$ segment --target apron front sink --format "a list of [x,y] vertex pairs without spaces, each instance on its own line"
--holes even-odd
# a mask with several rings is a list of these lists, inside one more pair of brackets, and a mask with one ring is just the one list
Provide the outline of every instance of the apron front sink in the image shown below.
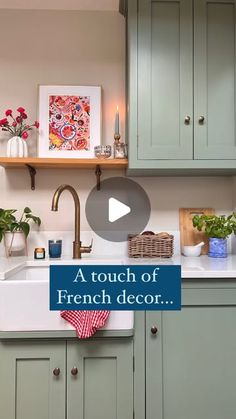
[[[74,330],[73,326],[62,318],[59,311],[49,311],[49,266],[43,265],[41,266],[27,266],[18,272],[10,276],[6,279],[0,282],[0,331],[4,332],[17,331],[69,331]],[[110,315],[105,326],[99,330],[132,330],[134,323],[134,311],[111,311]],[[90,264],[117,264],[117,261],[103,261],[99,260],[91,260]],[[88,260],[78,262],[72,261],[66,263],[88,264]],[[66,264],[63,260],[61,263]]]

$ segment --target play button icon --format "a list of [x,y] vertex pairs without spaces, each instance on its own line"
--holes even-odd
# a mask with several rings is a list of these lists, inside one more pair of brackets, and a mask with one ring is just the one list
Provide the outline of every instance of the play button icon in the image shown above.
[[109,222],[113,223],[114,222],[123,217],[131,212],[131,208],[120,201],[112,197],[113,198],[109,198]]
[[136,182],[130,179],[123,177],[113,177],[101,181],[101,188],[99,192],[95,186],[91,191],[87,199],[85,209],[87,220],[92,230],[98,235],[104,239],[114,242],[118,242],[127,241],[128,234],[139,234],[144,230],[149,220],[151,208],[149,199],[143,188]]

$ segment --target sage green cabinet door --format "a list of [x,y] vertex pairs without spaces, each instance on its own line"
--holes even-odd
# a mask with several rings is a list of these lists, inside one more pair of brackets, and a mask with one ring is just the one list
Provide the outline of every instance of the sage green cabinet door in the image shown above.
[[[236,348],[236,305],[225,305],[220,302],[224,290],[204,290],[204,294],[196,290],[188,290],[190,303],[185,305],[181,312],[147,312],[146,355],[146,404],[147,414],[146,419],[232,419],[236,417],[236,364],[235,360]],[[158,326],[159,333],[152,335],[149,330],[153,324]],[[217,299],[212,298],[213,293],[218,294]]]
[[[67,419],[129,419],[133,418],[133,346],[132,341],[119,339],[115,340],[105,340],[101,341],[96,339],[96,341],[76,342],[68,343],[68,348],[67,352],[68,356],[67,367],[68,372],[67,391],[68,402],[67,403]],[[75,376],[72,374],[72,368],[77,368],[78,372]]]
[[[138,58],[137,62],[138,72],[138,113],[136,122],[138,126],[138,159],[154,160],[187,159],[193,159],[193,103],[192,56],[192,2],[188,0],[138,0]],[[190,121],[184,120],[190,116]]]
[[[235,22],[236,11],[235,0],[194,0],[194,7],[194,110],[195,114],[194,127],[194,159],[236,159],[236,133],[235,129],[236,115],[236,55]],[[202,123],[200,117],[205,117]]]
[[[66,348],[64,343],[38,342],[0,342],[0,417],[3,419],[65,419],[65,381],[66,377],[65,362]],[[60,368],[60,375],[56,377],[53,373],[54,368]]]

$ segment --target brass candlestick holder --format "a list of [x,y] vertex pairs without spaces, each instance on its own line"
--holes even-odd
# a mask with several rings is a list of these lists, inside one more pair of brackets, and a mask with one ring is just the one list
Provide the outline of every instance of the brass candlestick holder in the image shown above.
[[127,156],[127,146],[125,143],[121,142],[120,143],[120,138],[121,138],[119,133],[115,133],[114,136],[114,158],[117,159],[125,159]]

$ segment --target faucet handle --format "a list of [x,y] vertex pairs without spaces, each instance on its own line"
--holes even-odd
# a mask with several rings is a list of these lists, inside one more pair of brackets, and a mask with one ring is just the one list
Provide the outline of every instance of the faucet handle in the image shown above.
[[80,252],[83,253],[91,253],[92,250],[93,240],[92,238],[91,243],[89,246],[81,246],[80,248]]

